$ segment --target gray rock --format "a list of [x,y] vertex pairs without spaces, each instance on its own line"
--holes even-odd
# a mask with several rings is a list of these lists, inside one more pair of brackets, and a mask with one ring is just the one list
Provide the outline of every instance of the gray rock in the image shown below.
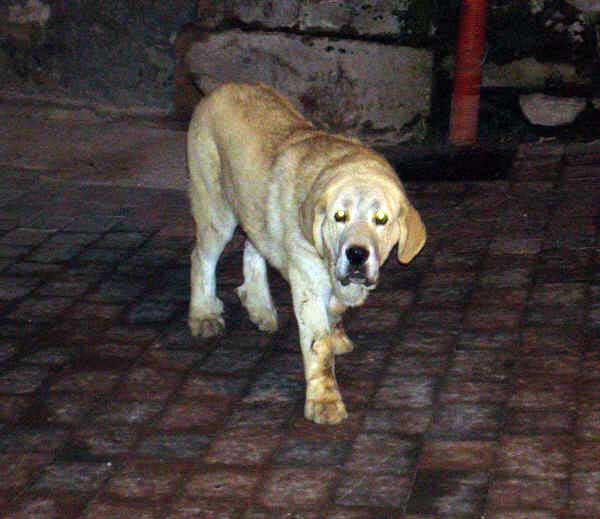
[[227,1],[201,0],[198,4],[197,18],[208,27],[215,27],[223,21],[232,21],[263,28],[288,30],[292,29],[301,31],[335,33],[333,32],[349,33],[365,36],[392,36],[401,38],[410,34],[412,30],[409,15],[411,0],[283,0],[231,0]]
[[432,55],[426,50],[368,42],[259,32],[245,32],[233,30],[208,35],[204,40],[193,43],[188,54],[190,71],[198,87],[204,92],[209,92],[222,82],[234,81],[267,83],[289,97],[304,114],[319,125],[333,131],[355,134],[372,143],[385,144],[415,138],[422,128],[429,109],[432,72]]
[[600,0],[566,0],[566,1],[580,10],[587,13],[600,14]]
[[372,1],[358,0],[344,1],[340,0],[303,1],[300,11],[300,29],[305,30],[340,31],[345,29],[364,36],[387,35],[400,35],[407,30],[406,17],[409,6],[409,0],[376,0]]
[[482,85],[485,87],[512,87],[529,88],[544,87],[547,81],[551,79],[558,79],[565,83],[583,83],[582,79],[578,77],[575,66],[571,64],[563,63],[544,63],[537,61],[534,57],[524,58],[525,59],[516,60],[501,66],[491,63],[486,64],[483,68],[483,78]]
[[544,126],[555,126],[571,124],[575,119],[585,108],[587,103],[586,99],[580,98],[565,98],[550,96],[539,93],[520,96],[519,101],[520,106],[525,116],[532,124]]

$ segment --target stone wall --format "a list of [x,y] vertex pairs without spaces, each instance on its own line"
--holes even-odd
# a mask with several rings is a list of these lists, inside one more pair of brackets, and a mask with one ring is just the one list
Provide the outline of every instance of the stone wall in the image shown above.
[[[354,133],[377,142],[418,140],[436,125],[440,128],[438,136],[443,139],[452,90],[452,74],[460,0],[177,0],[168,3],[152,0],[5,0],[0,3],[0,97],[23,96],[112,106],[118,109],[172,111],[184,121],[202,93],[210,91],[219,81],[236,79],[269,82],[292,97],[302,111],[321,124],[333,130]],[[600,106],[600,66],[599,62],[600,4],[597,0],[488,0],[486,55],[484,65],[481,122],[505,131],[504,119],[519,115],[518,94],[576,95],[587,100],[586,111]]]
[[175,60],[174,43],[177,35],[184,24],[194,19],[196,4],[195,0],[177,0],[166,2],[157,2],[153,0],[126,1],[120,0],[6,0],[0,4],[0,95],[7,97],[22,95],[109,105],[137,110],[149,109],[167,111],[171,106]]
[[212,2],[206,0],[198,2],[198,24],[205,32],[190,48],[187,57],[190,73],[199,89],[206,94],[222,81],[266,82],[290,97],[300,110],[320,126],[330,130],[358,136],[373,144],[385,145],[411,140],[421,140],[425,134],[431,101],[433,60],[431,50],[424,46],[431,34],[431,14],[422,0],[283,0],[277,2],[270,0]]

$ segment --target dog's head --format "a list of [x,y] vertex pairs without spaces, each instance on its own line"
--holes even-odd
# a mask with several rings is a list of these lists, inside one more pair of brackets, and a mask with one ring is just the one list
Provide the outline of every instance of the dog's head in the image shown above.
[[379,277],[380,267],[385,261],[394,245],[398,243],[398,261],[408,263],[419,253],[426,241],[426,229],[418,213],[410,203],[399,180],[389,164],[380,157],[347,161],[322,172],[302,206],[300,217],[302,231],[306,239],[312,242],[318,254],[326,260],[336,297],[345,305],[356,306],[363,303],[369,291],[376,287]]

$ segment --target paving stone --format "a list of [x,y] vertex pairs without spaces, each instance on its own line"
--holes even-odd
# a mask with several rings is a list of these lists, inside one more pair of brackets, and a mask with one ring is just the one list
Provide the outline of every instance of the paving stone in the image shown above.
[[425,442],[420,458],[419,469],[427,471],[463,471],[467,472],[487,470],[492,466],[497,445],[495,441],[449,441],[429,440]]
[[100,518],[107,519],[129,519],[133,517],[137,519],[157,519],[161,516],[159,511],[143,507],[136,503],[131,505],[127,504],[110,503],[99,501],[94,501],[87,507],[81,517],[84,519],[96,519]]
[[400,378],[391,376],[385,378],[381,387],[375,397],[375,406],[379,408],[422,407],[428,407],[432,405],[434,384],[433,378],[429,377],[422,377]]
[[75,355],[74,352],[66,348],[46,348],[28,355],[21,360],[25,363],[40,365],[57,366],[63,366],[69,363]]
[[92,492],[97,490],[103,482],[109,475],[112,469],[111,465],[104,463],[55,463],[43,469],[39,478],[32,487],[37,490],[44,490],[70,492]]
[[101,342],[84,345],[82,349],[85,356],[89,358],[94,358],[98,362],[104,361],[122,362],[120,367],[125,368],[135,361],[145,351],[146,347],[142,345],[131,343]]
[[544,410],[556,409],[573,410],[576,405],[576,398],[573,386],[560,379],[542,378],[529,378],[521,377],[514,380],[514,386],[512,394],[508,402],[509,407]]
[[105,338],[110,341],[114,341],[118,343],[148,345],[156,339],[157,335],[157,331],[150,327],[116,324],[106,330]]
[[484,505],[483,490],[488,484],[487,473],[476,471],[467,472],[437,471],[424,470],[417,473],[413,491],[407,504],[407,513],[412,514],[407,517],[429,517],[427,513],[436,518],[480,517]]
[[9,318],[19,321],[48,323],[59,317],[68,307],[72,305],[73,300],[69,298],[59,297],[40,298],[27,299],[20,303],[14,311],[9,314]]
[[[351,472],[343,475],[336,492],[335,500],[337,504],[348,506],[380,507],[395,508],[397,515],[407,500],[410,492],[411,482],[407,477],[395,474],[386,474]],[[340,513],[339,517],[348,517]]]
[[174,434],[160,433],[148,437],[142,440],[137,450],[142,455],[149,456],[154,458],[170,460],[181,459],[198,459],[204,455],[211,440],[211,437],[203,434],[195,433],[182,433]]
[[185,494],[189,497],[198,497],[210,499],[227,499],[242,500],[251,496],[261,476],[259,472],[252,472],[247,470],[219,469],[208,470],[204,470],[200,473],[188,475],[185,487]]
[[468,329],[492,331],[497,330],[513,330],[517,328],[519,324],[521,316],[521,310],[512,308],[496,308],[483,306],[469,309],[465,317],[465,327]]
[[497,350],[510,351],[517,343],[519,339],[517,333],[509,331],[502,331],[494,332],[469,330],[461,333],[457,338],[456,345],[456,350]]
[[345,470],[352,472],[364,472],[381,474],[385,473],[402,474],[406,475],[415,462],[416,444],[412,441],[400,438],[389,434],[374,433],[359,434],[353,445],[352,449],[344,465]]
[[100,248],[126,250],[136,248],[141,245],[146,241],[147,237],[145,234],[137,232],[116,231],[114,227],[113,230],[105,235],[95,243],[95,246]]
[[164,323],[170,320],[174,315],[178,308],[177,304],[173,302],[157,301],[142,301],[144,302],[136,303],[128,312],[126,318],[126,322],[130,324]]
[[205,459],[208,463],[220,463],[228,465],[262,465],[279,446],[282,439],[282,433],[276,429],[261,427],[244,427],[227,430],[217,436],[211,443]]
[[159,413],[163,407],[162,403],[151,401],[112,401],[108,402],[104,402],[100,405],[95,406],[91,419],[98,423],[136,425],[141,425],[146,423]]
[[59,505],[54,499],[48,498],[34,497],[26,500],[22,503],[20,503],[18,508],[14,513],[4,516],[8,519],[56,519],[59,517],[58,513]]
[[481,285],[485,287],[495,287],[513,289],[522,289],[530,283],[530,270],[526,268],[516,268],[511,270],[498,271],[494,269],[484,271],[480,280]]
[[36,279],[5,277],[0,277],[0,300],[14,300],[25,296],[34,290],[40,283],[40,281]]
[[590,405],[589,403],[580,405],[577,414],[576,432],[577,436],[585,440],[600,440],[600,405],[594,404]]
[[539,510],[546,510],[559,513],[564,507],[567,501],[568,491],[567,481],[563,479],[496,479],[492,483],[489,493],[488,508],[496,509],[520,510],[524,509]]
[[75,371],[71,373],[66,373],[58,378],[56,382],[52,383],[50,387],[51,391],[87,392],[92,393],[108,393],[113,389],[121,377],[120,372],[113,372],[106,370],[91,370],[89,371]]
[[600,516],[600,471],[594,472],[577,472],[572,476],[571,485],[570,511],[576,517],[596,517]]
[[316,467],[331,466],[342,464],[350,449],[350,445],[346,441],[324,440],[317,440],[301,438],[288,438],[283,444],[273,462],[280,465],[311,465]]
[[200,428],[207,429],[215,429],[222,423],[228,410],[221,402],[215,401],[181,400],[168,404],[162,414],[160,421],[156,424],[159,429],[167,431],[176,430],[196,429]]
[[455,334],[451,333],[446,330],[440,332],[439,330],[425,330],[413,327],[404,329],[404,334],[401,341],[396,348],[403,351],[415,352],[420,352],[428,354],[442,354],[446,353],[456,340]]
[[44,466],[49,464],[52,460],[51,456],[47,454],[6,454],[0,456],[0,490],[4,491],[12,489],[14,490],[24,486],[32,476],[37,475]]
[[264,484],[263,490],[258,498],[261,503],[269,509],[284,508],[298,508],[317,505],[326,502],[336,477],[335,471],[323,469],[295,468],[277,468],[270,471]]
[[386,376],[391,377],[395,376],[400,377],[425,377],[438,376],[444,373],[447,368],[447,360],[446,356],[438,355],[406,355],[394,355],[390,358],[386,359],[387,368],[386,369]]
[[364,422],[364,427],[366,431],[396,433],[410,436],[423,434],[429,429],[432,419],[432,410],[427,408],[419,409],[390,409],[380,410],[374,409],[366,412]]
[[574,463],[578,470],[585,472],[600,472],[600,442],[594,441],[586,441],[582,442],[578,442],[575,447],[574,454]]
[[181,476],[181,469],[169,463],[161,463],[141,461],[130,461],[122,468],[115,470],[104,491],[120,498],[132,499],[157,500],[174,492],[176,484]]
[[14,423],[18,422],[28,408],[30,407],[32,400],[32,396],[14,395],[4,395],[0,394],[0,421],[8,423]]
[[179,395],[183,398],[216,398],[223,401],[237,399],[243,392],[248,383],[245,378],[216,376],[195,373],[191,373],[179,390]]
[[9,394],[21,395],[35,392],[42,384],[48,376],[48,371],[45,367],[27,366],[20,366],[0,376],[0,393]]
[[253,367],[261,360],[263,353],[259,350],[254,350],[218,347],[200,364],[200,369],[212,374],[232,374],[237,372],[249,370]]
[[106,425],[100,426],[79,426],[73,436],[72,443],[66,446],[71,452],[76,452],[78,457],[82,458],[103,459],[111,459],[116,455],[124,455],[131,451],[139,436],[138,432],[135,428],[126,426]]
[[168,349],[163,349],[158,341],[148,348],[145,352],[138,360],[137,365],[151,367],[159,370],[163,369],[177,371],[187,371],[207,355],[202,351],[195,351]]
[[509,365],[512,361],[512,356],[503,351],[493,350],[478,351],[474,350],[469,351],[463,350],[455,353],[449,373],[454,378],[462,378],[470,380],[478,380],[494,382],[501,382],[506,379]]
[[79,422],[88,411],[90,409],[93,396],[70,393],[59,393],[57,394],[51,394],[44,400],[45,412],[45,418],[49,423],[58,424],[73,425]]
[[572,445],[568,437],[560,436],[509,436],[501,438],[498,456],[498,468],[501,473],[510,476],[518,476],[538,478],[567,478],[569,469],[569,456]]
[[495,439],[500,426],[502,414],[502,410],[499,406],[482,404],[455,404],[453,405],[444,405],[436,414],[436,418],[430,432],[431,437],[453,439]]
[[570,410],[563,411],[559,410],[553,411],[524,408],[513,408],[508,410],[505,421],[506,432],[510,434],[521,435],[562,434],[568,434],[572,432],[573,424],[573,412]]
[[117,305],[113,305],[79,302],[74,305],[70,308],[69,313],[66,317],[69,320],[103,320],[109,322],[117,318],[123,308]]
[[223,502],[210,499],[197,498],[193,499],[186,497],[177,500],[172,506],[170,512],[167,512],[166,519],[201,519],[205,518],[218,519],[237,519],[240,515],[241,511],[239,503]]
[[181,375],[176,372],[144,367],[140,367],[131,370],[119,388],[119,393],[124,398],[134,400],[163,401],[168,398],[179,384],[181,380]]
[[121,278],[116,277],[103,282],[92,292],[85,297],[92,301],[107,303],[124,303],[132,300],[141,294],[145,287],[145,283],[140,280],[133,280],[129,278]]
[[0,364],[10,359],[15,356],[18,351],[17,346],[11,343],[7,343],[3,344],[0,343]]

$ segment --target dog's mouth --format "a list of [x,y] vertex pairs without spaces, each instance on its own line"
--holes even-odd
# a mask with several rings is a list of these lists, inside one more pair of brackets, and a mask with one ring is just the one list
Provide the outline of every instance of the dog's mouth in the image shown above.
[[351,284],[362,285],[369,289],[376,287],[377,280],[371,279],[366,276],[364,272],[360,271],[354,271],[340,278],[339,279],[340,284],[345,287]]

